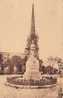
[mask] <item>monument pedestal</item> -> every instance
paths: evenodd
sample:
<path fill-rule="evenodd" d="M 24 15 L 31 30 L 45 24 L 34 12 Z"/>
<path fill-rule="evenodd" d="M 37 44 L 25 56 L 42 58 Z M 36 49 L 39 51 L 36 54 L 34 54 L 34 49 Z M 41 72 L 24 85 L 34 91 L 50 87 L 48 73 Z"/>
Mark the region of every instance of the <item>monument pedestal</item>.
<path fill-rule="evenodd" d="M 31 56 L 30 56 L 26 64 L 26 71 L 24 75 L 24 78 L 27 80 L 40 80 L 41 75 L 39 71 L 39 61 L 35 58 L 37 57 Z"/>

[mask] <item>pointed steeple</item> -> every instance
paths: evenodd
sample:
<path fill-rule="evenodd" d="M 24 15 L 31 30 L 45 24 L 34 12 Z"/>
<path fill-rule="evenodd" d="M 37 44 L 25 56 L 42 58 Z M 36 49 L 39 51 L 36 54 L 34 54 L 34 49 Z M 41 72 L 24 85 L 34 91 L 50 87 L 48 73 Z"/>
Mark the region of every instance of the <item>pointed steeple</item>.
<path fill-rule="evenodd" d="M 32 12 L 31 23 L 31 33 L 35 33 L 35 21 L 34 10 L 34 2 L 32 5 Z"/>
<path fill-rule="evenodd" d="M 31 29 L 30 34 L 27 40 L 27 45 L 25 49 L 27 51 L 27 55 L 30 55 L 30 51 L 33 50 L 30 48 L 33 48 L 37 57 L 38 57 L 38 49 L 39 51 L 38 44 L 38 35 L 36 34 L 35 27 L 35 21 L 34 8 L 34 2 L 32 5 L 32 9 L 31 22 Z M 31 47 L 32 46 L 34 47 Z"/>

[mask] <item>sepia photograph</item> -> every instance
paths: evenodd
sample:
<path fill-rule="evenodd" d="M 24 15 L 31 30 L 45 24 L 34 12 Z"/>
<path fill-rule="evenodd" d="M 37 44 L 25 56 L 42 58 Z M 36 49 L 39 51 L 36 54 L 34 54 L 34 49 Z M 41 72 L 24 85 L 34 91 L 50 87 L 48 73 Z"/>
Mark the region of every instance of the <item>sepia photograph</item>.
<path fill-rule="evenodd" d="M 0 98 L 63 98 L 63 0 L 0 0 Z"/>

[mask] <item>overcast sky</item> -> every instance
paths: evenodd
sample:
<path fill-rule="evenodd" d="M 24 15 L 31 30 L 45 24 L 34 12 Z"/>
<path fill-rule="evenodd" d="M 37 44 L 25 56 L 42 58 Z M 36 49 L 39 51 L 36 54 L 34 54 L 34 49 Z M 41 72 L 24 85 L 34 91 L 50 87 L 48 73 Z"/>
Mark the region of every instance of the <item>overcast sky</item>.
<path fill-rule="evenodd" d="M 33 0 L 0 0 L 0 51 L 16 52 L 20 52 L 23 53 L 24 51 L 25 45 L 26 47 L 26 42 L 27 38 L 30 33 L 31 19 L 31 12 L 32 4 Z M 61 0 L 36 0 L 34 1 L 35 7 L 35 16 L 36 28 L 36 32 L 39 36 L 39 53 L 41 57 L 52 56 L 50 55 L 55 56 L 62 56 L 63 58 L 63 28 L 62 30 L 63 26 L 63 1 Z"/>

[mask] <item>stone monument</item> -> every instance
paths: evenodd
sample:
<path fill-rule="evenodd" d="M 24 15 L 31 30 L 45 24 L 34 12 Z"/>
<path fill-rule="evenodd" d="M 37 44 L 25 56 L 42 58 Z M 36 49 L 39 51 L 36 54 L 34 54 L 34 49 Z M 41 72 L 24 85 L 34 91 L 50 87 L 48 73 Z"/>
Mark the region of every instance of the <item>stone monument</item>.
<path fill-rule="evenodd" d="M 40 64 L 40 60 L 38 50 L 39 52 L 38 41 L 38 35 L 36 34 L 35 25 L 34 9 L 34 4 L 32 4 L 32 13 L 31 26 L 31 30 L 30 35 L 27 40 L 27 44 L 25 50 L 25 56 L 26 60 L 25 64 L 26 66 L 26 70 L 23 76 L 19 76 L 9 77 L 7 79 L 8 85 L 13 86 L 11 87 L 22 88 L 38 88 L 47 87 L 51 87 L 52 85 L 56 85 L 57 79 L 58 78 L 52 78 L 54 77 L 49 78 L 51 77 L 47 75 L 42 77 L 42 76 L 39 70 Z"/>
<path fill-rule="evenodd" d="M 24 75 L 24 78 L 27 80 L 40 80 L 40 75 L 41 77 L 39 70 L 39 60 L 38 49 L 39 51 L 38 44 L 38 37 L 35 32 L 35 23 L 34 10 L 34 4 L 32 4 L 32 13 L 31 26 L 31 33 L 28 39 L 27 48 L 26 48 L 28 52 L 27 51 L 28 55 L 28 58 L 26 64 L 26 71 Z"/>

